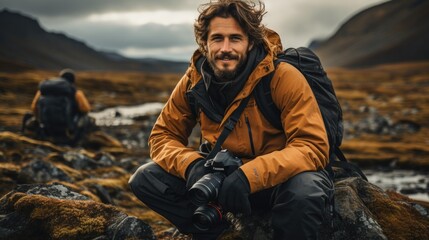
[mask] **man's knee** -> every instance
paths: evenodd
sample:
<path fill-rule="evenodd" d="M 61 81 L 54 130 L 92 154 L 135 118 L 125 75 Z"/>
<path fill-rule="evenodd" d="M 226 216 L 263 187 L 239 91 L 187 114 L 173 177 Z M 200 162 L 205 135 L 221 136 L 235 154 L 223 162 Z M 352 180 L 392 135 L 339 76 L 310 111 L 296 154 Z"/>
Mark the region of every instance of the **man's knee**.
<path fill-rule="evenodd" d="M 291 201 L 298 202 L 311 202 L 316 200 L 325 199 L 331 199 L 333 192 L 333 184 L 329 177 L 328 173 L 325 171 L 320 171 L 318 172 L 304 172 L 295 176 L 280 186 L 282 194 L 287 194 Z"/>
<path fill-rule="evenodd" d="M 313 239 L 317 238 L 318 230 L 326 218 L 329 213 L 329 207 L 331 203 L 333 195 L 333 185 L 328 174 L 324 171 L 318 172 L 305 172 L 297 175 L 290 179 L 286 182 L 278 186 L 273 208 L 272 222 L 276 239 Z"/>
<path fill-rule="evenodd" d="M 129 185 L 131 189 L 135 194 L 142 189 L 144 189 L 143 186 L 147 181 L 147 176 L 155 171 L 159 171 L 158 167 L 159 168 L 160 168 L 156 163 L 152 162 L 140 166 L 130 178 L 128 182 Z"/>
<path fill-rule="evenodd" d="M 139 167 L 129 180 L 129 185 L 134 194 L 141 200 L 143 201 L 143 197 L 148 198 L 157 197 L 161 196 L 165 198 L 176 198 L 179 196 L 185 195 L 186 193 L 185 181 L 167 172 L 154 162 L 150 162 Z"/>

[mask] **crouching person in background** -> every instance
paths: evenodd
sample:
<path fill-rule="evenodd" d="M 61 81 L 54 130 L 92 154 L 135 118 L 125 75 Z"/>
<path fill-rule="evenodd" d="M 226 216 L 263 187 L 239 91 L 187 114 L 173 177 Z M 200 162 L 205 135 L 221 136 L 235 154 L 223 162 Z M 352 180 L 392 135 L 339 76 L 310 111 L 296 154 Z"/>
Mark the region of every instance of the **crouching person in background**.
<path fill-rule="evenodd" d="M 91 107 L 85 95 L 81 90 L 77 90 L 75 83 L 76 77 L 74 71 L 70 69 L 65 69 L 60 72 L 59 77 L 55 77 L 43 81 L 39 84 L 39 88 L 32 102 L 31 108 L 33 112 L 25 115 L 23 121 L 22 128 L 23 134 L 33 133 L 37 139 L 52 141 L 57 144 L 65 144 L 74 145 L 86 135 L 91 128 L 95 128 L 95 121 L 88 116 Z"/>

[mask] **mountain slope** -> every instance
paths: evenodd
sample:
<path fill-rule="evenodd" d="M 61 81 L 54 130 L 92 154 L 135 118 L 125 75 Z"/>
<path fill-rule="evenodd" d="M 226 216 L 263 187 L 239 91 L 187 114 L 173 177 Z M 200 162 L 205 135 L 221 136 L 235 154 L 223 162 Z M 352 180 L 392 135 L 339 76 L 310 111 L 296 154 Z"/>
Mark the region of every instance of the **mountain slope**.
<path fill-rule="evenodd" d="M 363 11 L 354 16 L 342 25 L 334 35 L 324 41 L 317 42 L 313 48 L 322 60 L 325 66 L 330 67 L 334 66 L 347 67 L 362 67 L 386 63 L 390 63 L 412 61 L 429 60 L 429 47 L 426 46 L 429 41 L 429 23 L 428 19 L 429 7 L 429 1 L 421 0 L 392 0 L 370 8 Z"/>
<path fill-rule="evenodd" d="M 59 69 L 67 67 L 79 70 L 129 70 L 159 72 L 170 72 L 185 71 L 187 63 L 168 61 L 138 60 L 121 57 L 117 54 L 107 53 L 96 51 L 84 43 L 69 37 L 64 34 L 47 32 L 39 25 L 38 21 L 30 17 L 17 13 L 6 10 L 2 10 L 0 14 L 0 61 L 13 63 L 39 69 Z"/>

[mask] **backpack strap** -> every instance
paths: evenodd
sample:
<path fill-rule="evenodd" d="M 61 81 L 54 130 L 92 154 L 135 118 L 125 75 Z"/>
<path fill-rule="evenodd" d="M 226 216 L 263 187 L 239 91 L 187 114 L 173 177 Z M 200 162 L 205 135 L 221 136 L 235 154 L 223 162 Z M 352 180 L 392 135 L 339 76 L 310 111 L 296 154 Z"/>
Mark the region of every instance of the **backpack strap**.
<path fill-rule="evenodd" d="M 221 122 L 224 116 L 216 112 L 209 98 L 209 96 L 205 88 L 204 81 L 200 80 L 194 87 L 186 92 L 186 96 L 191 110 L 196 119 L 199 115 L 199 110 L 203 111 L 209 119 L 217 123 Z"/>
<path fill-rule="evenodd" d="M 198 116 L 199 107 L 198 107 L 196 98 L 191 93 L 189 89 L 186 93 L 186 97 L 191 110 L 193 116 L 196 117 Z"/>
<path fill-rule="evenodd" d="M 216 111 L 211 101 L 206 89 L 203 79 L 200 79 L 195 86 L 190 89 L 186 92 L 186 97 L 188 101 L 189 106 L 194 117 L 198 118 L 200 110 L 204 112 L 209 119 L 217 123 L 221 122 L 224 116 L 217 111 Z M 195 66 L 196 70 L 201 74 L 202 70 L 201 69 L 203 64 L 205 60 L 205 57 L 201 57 L 196 61 Z"/>
<path fill-rule="evenodd" d="M 330 170 L 330 174 L 333 174 L 332 166 L 333 167 L 341 168 L 348 172 L 352 173 L 354 172 L 358 174 L 361 178 L 367 181 L 368 181 L 367 177 L 366 176 L 358 166 L 351 162 L 347 160 L 345 156 L 339 147 L 335 147 L 333 151 L 338 159 L 339 160 L 330 160 L 327 166 L 328 170 L 329 172 Z"/>
<path fill-rule="evenodd" d="M 280 117 L 281 113 L 279 109 L 275 105 L 271 95 L 271 89 L 270 84 L 274 74 L 275 70 L 273 71 L 263 77 L 255 88 L 253 92 L 255 100 L 257 104 L 258 108 L 262 113 L 262 114 L 275 128 L 279 129 L 283 129 L 282 123 Z M 276 60 L 274 63 L 275 69 L 280 62 Z"/>
<path fill-rule="evenodd" d="M 335 173 L 333 169 L 334 168 L 339 168 L 344 170 L 347 174 L 347 176 L 356 176 L 356 174 L 366 181 L 368 181 L 367 177 L 357 165 L 347 160 L 345 156 L 341 150 L 338 146 L 335 146 L 332 152 L 334 152 L 334 156 L 331 156 L 328 164 L 327 164 L 325 168 L 328 172 L 331 178 L 331 179 L 335 179 L 338 177 Z"/>
<path fill-rule="evenodd" d="M 214 146 L 206 158 L 208 160 L 214 158 L 215 155 L 221 150 L 221 146 L 228 136 L 232 131 L 238 121 L 241 114 L 247 105 L 250 99 L 250 94 L 249 96 L 242 100 L 242 101 L 239 106 L 233 113 L 226 123 Z"/>
<path fill-rule="evenodd" d="M 347 160 L 345 156 L 339 147 L 335 147 L 333 153 L 334 151 L 335 155 L 338 159 L 338 160 L 342 161 L 347 162 Z"/>
<path fill-rule="evenodd" d="M 198 100 L 193 91 L 197 91 L 198 90 L 194 90 L 195 87 L 200 88 L 202 88 L 197 86 L 202 85 L 202 78 L 193 88 L 189 89 L 186 93 L 186 97 L 192 113 L 195 118 L 198 117 L 199 109 Z M 202 56 L 196 61 L 196 69 L 200 74 L 200 69 L 204 61 Z M 201 90 L 203 89 L 199 90 L 199 91 L 203 91 Z"/>

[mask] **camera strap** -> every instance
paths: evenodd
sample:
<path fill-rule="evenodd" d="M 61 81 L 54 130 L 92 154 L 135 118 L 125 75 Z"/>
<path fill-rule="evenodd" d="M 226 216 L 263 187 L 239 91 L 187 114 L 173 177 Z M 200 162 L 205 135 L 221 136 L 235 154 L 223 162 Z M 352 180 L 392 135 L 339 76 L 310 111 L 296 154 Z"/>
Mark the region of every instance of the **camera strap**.
<path fill-rule="evenodd" d="M 247 105 L 250 99 L 251 94 L 241 101 L 241 102 L 239 106 L 233 113 L 227 121 L 213 148 L 207 156 L 206 159 L 211 159 L 221 150 L 221 146 L 228 136 L 232 131 L 238 121 L 240 117 L 240 116 Z"/>

